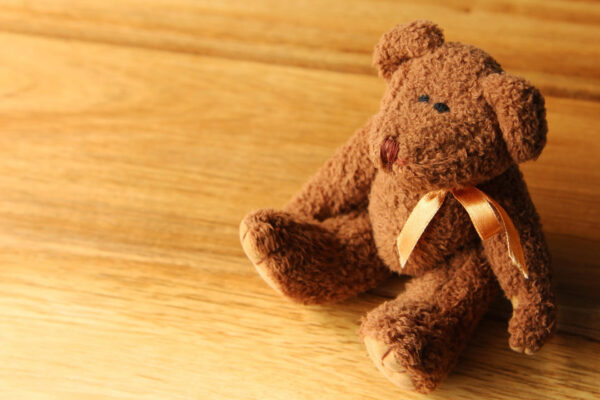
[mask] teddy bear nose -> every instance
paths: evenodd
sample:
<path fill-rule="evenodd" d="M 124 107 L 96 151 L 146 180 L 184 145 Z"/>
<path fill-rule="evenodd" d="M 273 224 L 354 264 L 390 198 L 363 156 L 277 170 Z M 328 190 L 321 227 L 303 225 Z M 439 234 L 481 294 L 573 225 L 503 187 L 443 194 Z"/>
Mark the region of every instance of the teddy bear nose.
<path fill-rule="evenodd" d="M 440 113 L 447 112 L 449 111 L 449 107 L 444 103 L 435 103 L 433 107 L 434 107 L 434 109 Z"/>
<path fill-rule="evenodd" d="M 398 155 L 399 147 L 398 143 L 391 137 L 387 137 L 383 142 L 380 148 L 380 155 L 383 165 L 387 167 L 394 163 L 396 160 Z"/>

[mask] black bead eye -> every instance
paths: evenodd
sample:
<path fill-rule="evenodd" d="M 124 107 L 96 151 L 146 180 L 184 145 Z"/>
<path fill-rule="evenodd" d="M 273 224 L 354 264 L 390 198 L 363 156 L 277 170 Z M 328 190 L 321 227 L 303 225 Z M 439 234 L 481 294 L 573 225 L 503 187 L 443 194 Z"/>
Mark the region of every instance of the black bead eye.
<path fill-rule="evenodd" d="M 428 95 L 421 95 L 420 97 L 419 95 L 418 101 L 421 102 L 429 102 L 430 99 Z"/>
<path fill-rule="evenodd" d="M 448 112 L 449 111 L 449 107 L 444 103 L 435 103 L 434 105 L 434 109 L 440 113 Z"/>

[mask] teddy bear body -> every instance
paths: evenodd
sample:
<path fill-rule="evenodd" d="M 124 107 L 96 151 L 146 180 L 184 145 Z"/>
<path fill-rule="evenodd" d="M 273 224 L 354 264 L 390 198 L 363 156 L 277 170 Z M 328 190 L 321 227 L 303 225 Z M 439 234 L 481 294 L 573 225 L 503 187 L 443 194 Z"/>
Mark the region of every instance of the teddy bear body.
<path fill-rule="evenodd" d="M 510 156 L 498 150 L 501 136 L 494 124 L 495 119 L 483 97 L 479 79 L 488 74 L 500 71 L 498 64 L 486 54 L 473 47 L 456 43 L 446 43 L 427 55 L 405 62 L 392 77 L 378 114 L 374 116 L 367 140 L 371 145 L 369 155 L 377 170 L 370 190 L 369 213 L 379 254 L 388 266 L 398 272 L 414 275 L 433 267 L 459 248 L 474 242 L 478 239 L 467 214 L 454 198 L 448 198 L 415 250 L 404 270 L 400 269 L 395 241 L 407 218 L 421 196 L 430 190 L 469 184 L 478 184 L 488 180 L 509 164 Z M 373 144 L 381 143 L 387 137 L 393 137 L 399 148 L 394 161 L 388 166 L 382 165 L 380 148 Z M 442 112 L 435 110 L 435 104 L 446 105 Z"/>
<path fill-rule="evenodd" d="M 418 21 L 397 27 L 383 36 L 374 53 L 374 63 L 389 84 L 379 111 L 340 148 L 282 210 L 264 209 L 249 214 L 239 227 L 243 249 L 266 282 L 284 296 L 307 305 L 339 301 L 369 289 L 384 281 L 393 271 L 414 277 L 396 299 L 386 302 L 367 314 L 359 331 L 371 357 L 383 374 L 397 385 L 423 392 L 434 391 L 449 371 L 500 287 L 513 306 L 509 344 L 513 350 L 529 354 L 538 350 L 555 328 L 556 309 L 550 285 L 549 256 L 538 217 L 517 164 L 537 157 L 545 145 L 546 131 L 544 103 L 540 93 L 524 80 L 504 73 L 498 63 L 483 51 L 465 44 L 445 43 L 440 29 L 430 22 Z M 501 204 L 517 228 L 530 275 L 527 280 L 508 257 L 504 232 L 482 242 L 473 226 L 470 217 L 458 200 L 449 194 L 423 233 L 403 269 L 400 263 L 396 240 L 419 199 L 433 191 L 467 188 L 477 187 Z"/>
<path fill-rule="evenodd" d="M 419 276 L 429 270 L 439 267 L 441 262 L 462 247 L 474 246 L 478 244 L 479 239 L 466 212 L 454 198 L 448 197 L 445 201 L 443 206 L 430 224 L 413 252 L 405 267 L 401 268 L 396 244 L 396 240 L 406 220 L 423 193 L 406 192 L 400 188 L 394 187 L 396 182 L 393 177 L 384 172 L 378 172 L 374 180 L 370 196 L 368 211 L 373 231 L 373 237 L 378 249 L 378 255 L 390 269 L 401 274 L 412 276 Z"/>

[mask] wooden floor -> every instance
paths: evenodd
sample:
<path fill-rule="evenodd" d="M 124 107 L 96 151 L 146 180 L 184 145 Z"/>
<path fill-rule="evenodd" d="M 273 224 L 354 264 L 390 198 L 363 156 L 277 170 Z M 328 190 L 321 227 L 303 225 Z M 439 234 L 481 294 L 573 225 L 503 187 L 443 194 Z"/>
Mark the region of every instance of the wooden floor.
<path fill-rule="evenodd" d="M 361 316 L 402 288 L 399 280 L 333 307 L 301 307 L 281 299 L 260 279 L 240 248 L 237 225 L 247 211 L 261 207 L 280 207 L 377 107 L 384 85 L 370 66 L 370 53 L 380 34 L 397 23 L 425 17 L 444 26 L 447 39 L 462 41 L 487 49 L 508 71 L 530 78 L 546 96 L 550 130 L 548 146 L 539 161 L 522 167 L 551 245 L 560 310 L 559 332 L 540 354 L 529 357 L 510 352 L 507 343 L 508 304 L 500 300 L 486 316 L 455 369 L 431 399 L 599 398 L 600 382 L 600 4 L 592 1 L 429 1 L 305 0 L 301 1 L 249 0 L 192 1 L 188 0 L 4 0 L 0 4 L 0 399 L 416 399 L 424 397 L 394 388 L 374 367 L 356 334 Z"/>

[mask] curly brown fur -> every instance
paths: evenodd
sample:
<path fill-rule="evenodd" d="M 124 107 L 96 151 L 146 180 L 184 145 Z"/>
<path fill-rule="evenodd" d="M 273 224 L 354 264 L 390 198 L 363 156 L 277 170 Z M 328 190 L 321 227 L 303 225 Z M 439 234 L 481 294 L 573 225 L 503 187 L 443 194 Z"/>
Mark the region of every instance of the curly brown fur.
<path fill-rule="evenodd" d="M 513 315 L 509 324 L 510 346 L 513 350 L 530 354 L 539 350 L 545 341 L 555 329 L 556 317 L 555 298 L 551 288 L 550 256 L 537 213 L 528 193 L 527 187 L 517 166 L 514 165 L 503 174 L 480 187 L 497 200 L 509 214 L 519 233 L 529 271 L 529 279 L 525 279 L 512 263 L 507 254 L 504 234 L 493 237 L 483 243 L 485 253 L 506 296 L 513 303 Z"/>
<path fill-rule="evenodd" d="M 476 247 L 459 251 L 441 266 L 430 271 L 408 284 L 406 290 L 394 300 L 386 302 L 368 314 L 362 324 L 360 332 L 361 336 L 383 342 L 391 351 L 386 357 L 395 357 L 401 370 L 408 374 L 415 389 L 421 392 L 428 392 L 436 388 L 455 363 L 459 354 L 466 344 L 473 330 L 497 292 L 497 286 L 489 266 Z"/>
<path fill-rule="evenodd" d="M 289 212 L 299 215 L 322 220 L 354 210 L 367 208 L 369 191 L 374 177 L 377 171 L 372 162 L 365 156 L 368 144 L 368 136 L 373 120 L 369 120 L 366 124 L 353 135 L 346 144 L 339 148 L 332 157 L 304 186 L 291 200 L 284 209 Z"/>
<path fill-rule="evenodd" d="M 262 210 L 249 215 L 241 225 L 243 247 L 268 283 L 288 297 L 307 304 L 337 301 L 373 287 L 393 271 L 414 277 L 406 292 L 369 313 L 360 330 L 369 352 L 379 369 L 395 383 L 425 392 L 435 389 L 453 365 L 499 285 L 515 309 L 509 325 L 511 349 L 529 354 L 538 350 L 555 329 L 556 307 L 550 285 L 550 258 L 538 217 L 517 164 L 538 157 L 545 144 L 547 130 L 543 97 L 536 88 L 524 80 L 506 73 L 490 55 L 470 45 L 444 41 L 442 31 L 431 22 L 418 21 L 398 26 L 383 36 L 375 49 L 374 64 L 388 84 L 380 109 L 316 174 L 282 211 Z M 395 241 L 417 201 L 430 190 L 457 188 L 476 185 L 507 209 L 519 233 L 531 277 L 525 279 L 509 260 L 503 233 L 481 243 L 464 208 L 449 195 L 421 238 L 403 270 L 400 266 Z"/>
<path fill-rule="evenodd" d="M 283 211 L 269 210 L 260 210 L 246 217 L 242 223 L 245 227 L 242 238 L 245 248 L 255 249 L 250 251 L 251 259 L 259 270 L 279 292 L 293 300 L 306 304 L 321 304 L 339 301 L 374 287 L 390 276 L 391 272 L 383 263 L 377 254 L 377 249 L 372 238 L 372 230 L 366 210 L 357 211 L 327 219 L 321 222 L 300 217 Z"/>

